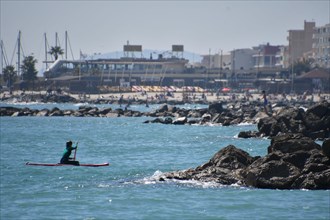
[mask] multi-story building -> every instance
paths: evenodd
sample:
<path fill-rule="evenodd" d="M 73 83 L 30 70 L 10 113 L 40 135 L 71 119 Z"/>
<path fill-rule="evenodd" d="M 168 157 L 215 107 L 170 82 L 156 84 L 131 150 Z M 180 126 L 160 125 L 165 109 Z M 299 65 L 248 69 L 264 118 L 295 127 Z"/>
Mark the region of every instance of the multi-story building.
<path fill-rule="evenodd" d="M 277 54 L 280 50 L 280 46 L 273 46 L 268 43 L 266 45 L 262 45 L 253 48 L 255 52 L 253 56 L 253 58 L 254 68 L 258 69 L 259 68 L 267 69 L 276 67 L 276 56 Z"/>
<path fill-rule="evenodd" d="M 330 68 L 330 23 L 323 26 L 315 27 L 314 29 L 315 31 L 313 35 L 313 46 L 312 44 L 313 50 L 313 57 L 315 61 L 316 64 L 320 67 L 326 68 Z"/>
<path fill-rule="evenodd" d="M 202 58 L 201 65 L 203 66 L 210 69 L 218 68 L 227 69 L 231 69 L 231 55 L 226 53 L 227 54 L 217 53 L 219 54 L 203 55 L 202 54 Z"/>
<path fill-rule="evenodd" d="M 246 49 L 238 49 L 231 51 L 231 70 L 249 70 L 253 68 L 254 67 L 253 56 L 256 52 L 255 50 L 248 48 Z"/>
<path fill-rule="evenodd" d="M 233 71 L 240 70 L 250 70 L 254 65 L 252 56 L 255 54 L 255 51 L 251 49 L 247 48 L 248 49 L 236 49 L 232 51 L 231 50 L 229 54 L 224 54 L 204 55 L 202 56 L 203 58 L 201 62 L 202 66 L 207 67 L 205 68 L 211 69 L 220 68 L 224 70 L 229 70 Z"/>
<path fill-rule="evenodd" d="M 289 61 L 288 57 L 289 47 L 287 46 L 280 46 L 279 48 L 279 52 L 277 52 L 275 59 L 276 57 L 276 62 L 275 66 L 278 68 L 288 68 L 289 66 Z"/>
<path fill-rule="evenodd" d="M 289 30 L 289 37 L 288 35 L 287 39 L 289 42 L 289 65 L 293 64 L 295 62 L 301 58 L 306 53 L 312 51 L 313 41 L 313 35 L 315 31 L 315 22 L 308 22 L 304 21 L 304 29 L 302 30 Z"/>

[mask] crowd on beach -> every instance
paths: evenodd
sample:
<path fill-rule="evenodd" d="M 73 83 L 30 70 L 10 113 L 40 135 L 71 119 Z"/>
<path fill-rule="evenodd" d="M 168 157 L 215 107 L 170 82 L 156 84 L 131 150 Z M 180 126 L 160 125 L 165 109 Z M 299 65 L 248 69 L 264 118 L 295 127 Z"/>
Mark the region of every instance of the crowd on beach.
<path fill-rule="evenodd" d="M 202 102 L 206 103 L 221 102 L 235 102 L 258 101 L 264 103 L 266 98 L 268 104 L 280 102 L 306 102 L 317 103 L 325 100 L 330 102 L 330 94 L 324 93 L 311 93 L 307 91 L 302 94 L 267 94 L 267 92 L 257 92 L 251 93 L 247 91 L 243 93 L 227 92 L 183 92 L 148 92 L 144 91 L 140 92 L 111 93 L 101 94 L 88 94 L 84 93 L 76 94 L 68 93 L 60 90 L 50 91 L 24 91 L 19 90 L 11 92 L 5 91 L 0 93 L 1 101 L 16 102 L 31 102 L 38 101 L 38 95 L 42 96 L 43 95 L 65 95 L 70 96 L 75 99 L 82 102 L 94 102 L 98 100 L 103 100 L 113 102 L 118 102 L 119 104 L 126 103 L 132 103 L 140 100 L 148 104 L 148 103 L 172 101 L 176 101 L 186 103 Z"/>

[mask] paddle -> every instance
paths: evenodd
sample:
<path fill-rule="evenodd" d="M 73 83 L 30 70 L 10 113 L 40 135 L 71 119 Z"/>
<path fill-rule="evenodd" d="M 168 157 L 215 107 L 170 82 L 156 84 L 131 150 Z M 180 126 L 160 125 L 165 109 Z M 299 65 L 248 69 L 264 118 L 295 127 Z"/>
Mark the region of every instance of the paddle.
<path fill-rule="evenodd" d="M 74 154 L 74 156 L 73 160 L 76 161 L 76 154 L 78 146 L 78 142 L 77 142 Z"/>

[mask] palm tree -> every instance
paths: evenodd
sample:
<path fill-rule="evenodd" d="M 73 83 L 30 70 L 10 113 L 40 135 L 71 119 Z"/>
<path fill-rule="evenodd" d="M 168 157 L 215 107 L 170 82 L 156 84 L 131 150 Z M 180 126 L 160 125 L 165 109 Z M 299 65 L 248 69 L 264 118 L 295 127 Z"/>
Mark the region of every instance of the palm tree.
<path fill-rule="evenodd" d="M 3 78 L 6 83 L 7 81 L 7 85 L 9 88 L 10 94 L 12 94 L 12 86 L 15 81 L 17 77 L 17 71 L 15 71 L 15 67 L 13 65 L 10 65 L 6 66 L 3 70 Z"/>
<path fill-rule="evenodd" d="M 63 55 L 64 53 L 63 49 L 59 46 L 54 46 L 56 47 L 51 47 L 50 52 L 49 50 L 49 54 L 53 55 L 54 56 L 55 60 L 57 60 L 59 55 Z"/>
<path fill-rule="evenodd" d="M 37 75 L 38 71 L 37 71 L 35 66 L 37 62 L 37 60 L 31 55 L 24 58 L 22 66 L 21 66 L 23 78 L 24 80 L 30 82 L 32 81 L 34 88 L 34 82 L 37 78 Z"/>
<path fill-rule="evenodd" d="M 297 73 L 297 75 L 300 75 L 305 72 L 309 72 L 312 68 L 314 61 L 313 59 L 309 59 L 303 58 L 303 59 L 294 63 L 293 69 L 294 73 Z"/>

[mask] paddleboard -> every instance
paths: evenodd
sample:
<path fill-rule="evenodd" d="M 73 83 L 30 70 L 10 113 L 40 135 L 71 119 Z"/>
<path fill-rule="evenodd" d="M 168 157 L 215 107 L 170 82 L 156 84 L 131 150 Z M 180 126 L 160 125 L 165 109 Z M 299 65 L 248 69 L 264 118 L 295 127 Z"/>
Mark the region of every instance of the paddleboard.
<path fill-rule="evenodd" d="M 27 162 L 26 165 L 37 166 L 81 166 L 94 167 L 109 166 L 109 163 L 93 164 L 83 164 L 77 165 L 69 164 L 53 163 L 41 163 Z"/>

